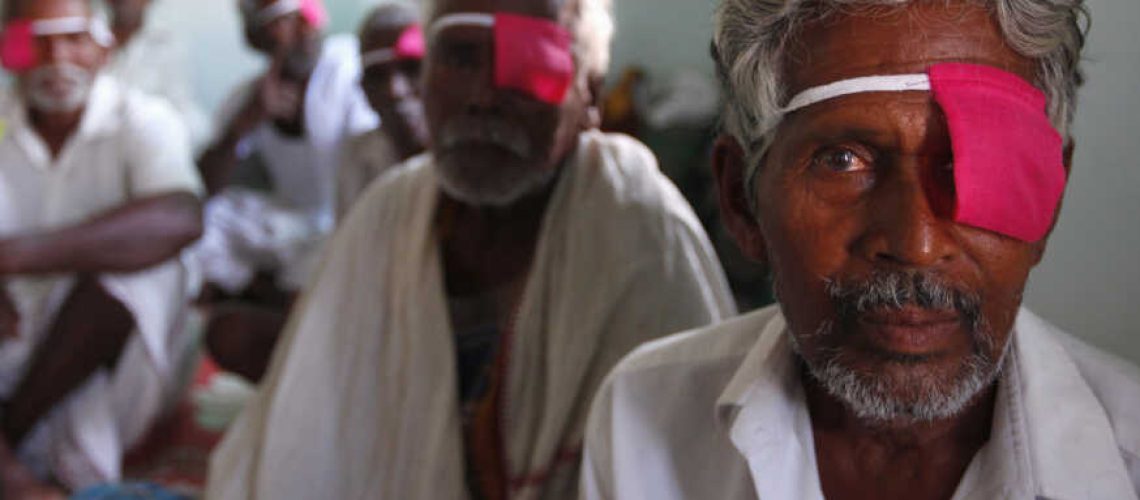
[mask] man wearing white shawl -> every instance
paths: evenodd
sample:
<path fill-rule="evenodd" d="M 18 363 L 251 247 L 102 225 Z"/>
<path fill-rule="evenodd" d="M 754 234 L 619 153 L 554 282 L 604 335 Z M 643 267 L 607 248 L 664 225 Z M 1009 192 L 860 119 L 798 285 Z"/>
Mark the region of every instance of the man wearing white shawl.
<path fill-rule="evenodd" d="M 208 495 L 215 498 L 575 498 L 584 420 L 589 400 L 609 368 L 636 344 L 674 331 L 718 320 L 734 311 L 720 266 L 701 227 L 680 194 L 661 174 L 651 153 L 635 140 L 596 132 L 595 92 L 605 69 L 612 24 L 608 1 L 485 2 L 446 0 L 428 8 L 425 104 L 434 146 L 369 187 L 331 242 L 322 265 L 290 321 L 261 390 L 239 418 L 212 460 Z M 520 72 L 558 81 L 559 56 L 576 55 L 564 97 L 521 84 L 507 91 L 491 73 L 510 74 L 509 53 L 492 53 L 492 38 L 525 35 L 544 51 L 544 68 L 524 67 Z M 559 52 L 560 34 L 565 34 L 567 52 Z"/>

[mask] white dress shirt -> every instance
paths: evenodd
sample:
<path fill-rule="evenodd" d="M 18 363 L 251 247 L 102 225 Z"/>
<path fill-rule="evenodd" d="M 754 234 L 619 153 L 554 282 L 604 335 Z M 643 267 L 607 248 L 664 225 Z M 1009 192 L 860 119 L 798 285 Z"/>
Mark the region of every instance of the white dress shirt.
<path fill-rule="evenodd" d="M 79 126 L 56 158 L 28 121 L 26 108 L 13 87 L 0 92 L 0 237 L 47 231 L 77 224 L 136 199 L 175 192 L 202 193 L 202 189 L 183 124 L 166 102 L 121 85 L 109 76 L 102 76 L 96 79 Z M 173 376 L 176 351 L 186 345 L 179 329 L 195 285 L 193 274 L 178 258 L 139 272 L 100 275 L 100 283 L 133 314 L 137 329 L 114 370 L 101 370 L 39 422 L 19 452 L 39 472 L 49 472 L 72 488 L 119 479 L 121 460 L 127 448 L 141 437 L 160 410 Z M 74 282 L 74 275 L 5 277 L 5 284 L 21 316 L 19 337 L 0 342 L 0 399 L 11 396 Z"/>
<path fill-rule="evenodd" d="M 634 352 L 615 369 L 596 398 L 588 427 L 581 495 L 588 499 L 823 499 L 817 469 L 810 417 L 783 318 L 775 305 L 719 325 L 653 342 Z M 1000 378 L 990 440 L 978 451 L 959 484 L 954 499 L 1033 498 L 1066 499 L 1135 499 L 1140 483 L 1140 374 L 1135 367 L 1087 346 L 1023 309 L 1014 328 L 1013 345 Z"/>

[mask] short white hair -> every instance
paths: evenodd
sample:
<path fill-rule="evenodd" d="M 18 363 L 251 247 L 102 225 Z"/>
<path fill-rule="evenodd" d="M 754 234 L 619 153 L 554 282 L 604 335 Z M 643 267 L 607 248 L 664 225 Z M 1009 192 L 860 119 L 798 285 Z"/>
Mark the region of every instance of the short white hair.
<path fill-rule="evenodd" d="M 579 64 L 580 76 L 597 77 L 604 77 L 608 70 L 611 54 L 611 44 L 615 30 L 613 15 L 613 0 L 556 0 L 560 7 L 568 1 L 576 2 L 577 10 L 571 31 L 576 39 L 574 44 L 576 58 Z M 437 0 L 423 0 L 424 19 L 429 20 L 433 19 Z"/>

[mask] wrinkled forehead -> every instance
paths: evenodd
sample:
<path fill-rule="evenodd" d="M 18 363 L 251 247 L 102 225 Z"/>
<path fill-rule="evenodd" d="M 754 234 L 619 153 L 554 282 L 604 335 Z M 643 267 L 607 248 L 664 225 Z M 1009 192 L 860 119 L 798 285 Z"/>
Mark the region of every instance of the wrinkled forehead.
<path fill-rule="evenodd" d="M 13 16 L 30 20 L 76 17 L 90 17 L 93 13 L 89 0 L 17 0 L 13 12 Z"/>
<path fill-rule="evenodd" d="M 1017 75 L 1030 82 L 1034 81 L 1034 66 L 1031 60 L 1018 54 L 1006 43 L 998 23 L 986 8 L 965 2 L 915 2 L 903 7 L 868 10 L 858 9 L 832 14 L 805 24 L 801 29 L 795 43 L 791 44 L 783 69 L 789 97 L 810 88 L 842 80 L 872 75 L 922 73 L 933 64 L 945 62 L 961 62 L 991 66 Z"/>
<path fill-rule="evenodd" d="M 482 13 L 486 14 L 503 13 L 516 14 L 557 21 L 564 25 L 568 23 L 571 10 L 569 8 L 576 0 L 436 0 L 429 24 L 446 15 L 460 13 Z"/>

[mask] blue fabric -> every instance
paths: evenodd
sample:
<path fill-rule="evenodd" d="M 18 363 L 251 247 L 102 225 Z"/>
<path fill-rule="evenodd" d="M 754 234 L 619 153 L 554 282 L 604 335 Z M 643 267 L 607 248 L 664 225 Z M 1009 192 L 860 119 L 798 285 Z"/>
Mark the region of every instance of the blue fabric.
<path fill-rule="evenodd" d="M 126 483 L 122 484 L 110 484 L 91 487 L 71 495 L 71 500 L 190 500 L 192 497 L 170 491 L 156 484 L 150 483 Z"/>

